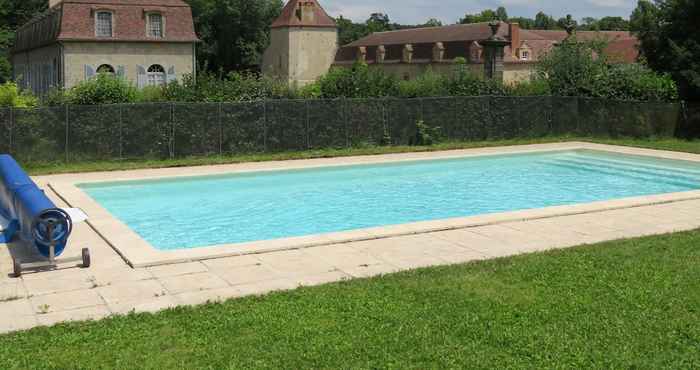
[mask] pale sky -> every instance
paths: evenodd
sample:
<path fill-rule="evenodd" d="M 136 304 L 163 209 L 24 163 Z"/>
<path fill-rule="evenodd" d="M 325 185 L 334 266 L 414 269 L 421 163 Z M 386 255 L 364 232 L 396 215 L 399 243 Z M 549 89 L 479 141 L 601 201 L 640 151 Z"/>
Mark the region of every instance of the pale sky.
<path fill-rule="evenodd" d="M 477 13 L 485 9 L 495 9 L 499 6 L 505 6 L 510 16 L 521 16 L 534 18 L 535 14 L 541 10 L 558 18 L 571 14 L 579 20 L 585 17 L 621 16 L 628 19 L 638 0 L 503 0 L 499 1 L 495 0 L 319 0 L 321 4 L 332 16 L 336 17 L 340 15 L 358 22 L 366 20 L 371 13 L 379 12 L 388 14 L 392 22 L 407 24 L 423 23 L 430 18 L 436 18 L 446 23 L 455 23 L 466 13 Z"/>

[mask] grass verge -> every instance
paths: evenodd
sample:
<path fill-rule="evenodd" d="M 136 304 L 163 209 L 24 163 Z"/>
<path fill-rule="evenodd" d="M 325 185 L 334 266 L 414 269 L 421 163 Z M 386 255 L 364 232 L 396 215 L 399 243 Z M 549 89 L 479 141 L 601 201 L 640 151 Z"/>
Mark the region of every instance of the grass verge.
<path fill-rule="evenodd" d="M 502 140 L 501 141 L 459 142 L 442 143 L 431 146 L 399 146 L 371 147 L 344 149 L 325 149 L 293 152 L 246 154 L 223 156 L 189 157 L 177 159 L 137 159 L 102 161 L 51 162 L 22 163 L 25 169 L 32 175 L 43 175 L 67 173 L 128 170 L 155 168 L 182 167 L 268 161 L 354 156 L 415 152 L 436 151 L 514 145 L 518 145 L 572 141 L 584 141 L 667 150 L 695 153 L 700 153 L 700 142 L 675 139 L 647 140 L 637 139 L 598 139 L 567 137 L 552 137 L 550 138 Z"/>
<path fill-rule="evenodd" d="M 170 369 L 191 368 L 231 369 L 236 368 L 664 368 L 699 368 L 700 360 L 700 231 L 621 241 L 454 266 L 423 269 L 369 279 L 344 282 L 190 308 L 177 308 L 157 314 L 138 314 L 89 323 L 64 324 L 0 337 L 0 362 L 3 369 L 126 368 Z"/>

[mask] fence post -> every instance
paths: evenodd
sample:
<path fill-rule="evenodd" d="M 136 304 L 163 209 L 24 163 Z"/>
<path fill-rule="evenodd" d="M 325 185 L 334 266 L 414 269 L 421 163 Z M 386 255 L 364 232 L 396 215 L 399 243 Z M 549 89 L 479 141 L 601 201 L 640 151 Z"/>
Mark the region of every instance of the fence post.
<path fill-rule="evenodd" d="M 267 99 L 264 99 L 263 102 L 263 144 L 264 152 L 267 152 L 267 138 L 268 134 L 267 103 Z"/>
<path fill-rule="evenodd" d="M 219 155 L 223 157 L 223 132 L 222 107 L 223 103 L 222 102 L 218 102 L 218 111 L 217 115 L 219 132 Z"/>
<path fill-rule="evenodd" d="M 346 148 L 350 148 L 351 147 L 350 138 L 350 133 L 351 129 L 348 123 L 348 110 L 347 99 L 342 99 L 340 100 L 341 104 L 341 113 L 343 117 L 343 121 L 345 137 L 346 141 Z"/>
<path fill-rule="evenodd" d="M 123 104 L 118 104 L 118 122 L 119 138 L 118 147 L 119 155 L 118 153 L 119 159 L 119 160 L 123 160 L 123 116 Z"/>
<path fill-rule="evenodd" d="M 65 148 L 65 162 L 68 163 L 69 161 L 69 149 L 68 151 L 69 143 L 69 104 L 65 104 L 65 143 L 64 141 Z"/>
<path fill-rule="evenodd" d="M 306 130 L 305 128 L 306 134 L 306 146 L 307 150 L 311 148 L 311 141 L 310 136 L 311 138 L 310 122 L 309 101 L 308 99 L 304 99 L 305 107 L 305 122 Z"/>
<path fill-rule="evenodd" d="M 9 154 L 14 154 L 14 149 L 13 145 L 14 139 L 14 108 L 10 106 L 9 111 L 9 145 L 8 150 Z"/>
<path fill-rule="evenodd" d="M 171 130 L 169 144 L 169 153 L 170 159 L 174 159 L 175 157 L 175 124 L 174 115 L 175 103 L 171 101 L 170 106 L 170 118 Z"/>

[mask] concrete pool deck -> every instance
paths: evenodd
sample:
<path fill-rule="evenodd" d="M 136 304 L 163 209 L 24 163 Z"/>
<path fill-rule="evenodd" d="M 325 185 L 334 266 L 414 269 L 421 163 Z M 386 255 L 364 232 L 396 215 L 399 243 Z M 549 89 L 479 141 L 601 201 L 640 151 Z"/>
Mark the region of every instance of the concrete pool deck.
<path fill-rule="evenodd" d="M 87 209 L 93 223 L 77 225 L 66 256 L 78 255 L 82 246 L 91 248 L 93 266 L 88 269 L 69 269 L 27 274 L 18 279 L 12 277 L 12 256 L 30 257 L 28 249 L 18 245 L 0 246 L 0 333 L 71 320 L 97 319 L 130 312 L 152 312 L 179 305 L 201 304 L 209 300 L 218 300 L 362 277 L 367 277 L 421 267 L 459 263 L 619 239 L 689 230 L 700 228 L 700 192 L 685 192 L 519 212 L 464 219 L 440 221 L 433 225 L 403 225 L 382 235 L 380 230 L 360 232 L 348 239 L 324 239 L 321 244 L 275 242 L 253 255 L 188 256 L 133 269 L 126 261 L 130 258 L 99 235 L 109 233 L 99 225 L 105 219 L 98 211 Z M 563 143 L 500 148 L 491 148 L 429 153 L 410 153 L 393 155 L 215 166 L 35 177 L 37 183 L 47 190 L 47 194 L 62 207 L 76 197 L 62 191 L 76 183 L 215 174 L 226 172 L 267 170 L 389 161 L 444 158 L 501 153 L 514 153 L 581 148 L 700 162 L 700 155 L 583 143 Z"/>

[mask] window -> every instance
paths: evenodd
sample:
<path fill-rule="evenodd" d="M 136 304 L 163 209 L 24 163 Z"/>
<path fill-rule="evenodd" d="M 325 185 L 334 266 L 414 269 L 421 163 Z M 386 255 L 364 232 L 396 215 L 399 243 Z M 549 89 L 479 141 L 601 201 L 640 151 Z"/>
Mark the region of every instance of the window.
<path fill-rule="evenodd" d="M 147 24 L 148 32 L 148 36 L 156 38 L 162 38 L 164 34 L 163 29 L 163 18 L 161 14 L 156 13 L 148 14 L 148 20 Z"/>
<path fill-rule="evenodd" d="M 112 13 L 107 11 L 101 11 L 96 13 L 96 22 L 95 31 L 97 37 L 112 37 L 113 31 Z"/>
<path fill-rule="evenodd" d="M 148 86 L 160 86 L 165 85 L 166 79 L 165 69 L 159 65 L 153 65 L 148 68 L 147 73 L 147 82 Z"/>
<path fill-rule="evenodd" d="M 521 51 L 521 60 L 529 60 L 530 58 L 530 53 L 531 52 L 523 50 L 525 51 Z"/>
<path fill-rule="evenodd" d="M 115 70 L 111 65 L 105 64 L 101 65 L 97 68 L 97 73 L 100 74 L 114 74 L 115 72 Z"/>

